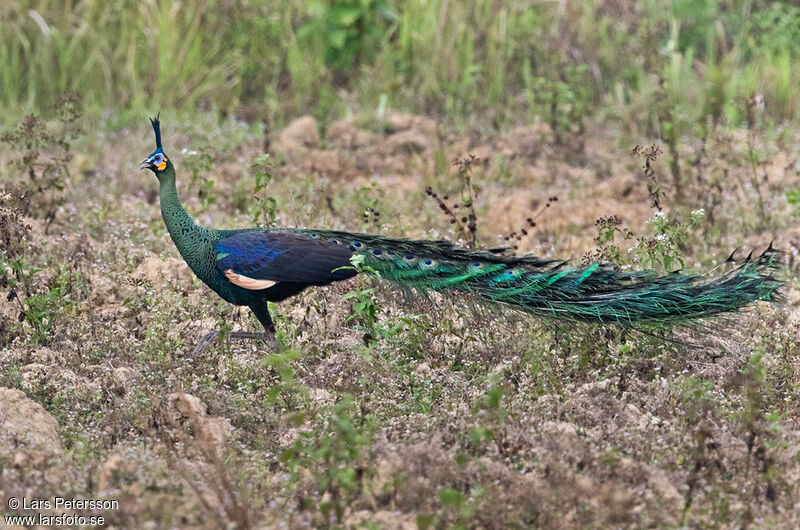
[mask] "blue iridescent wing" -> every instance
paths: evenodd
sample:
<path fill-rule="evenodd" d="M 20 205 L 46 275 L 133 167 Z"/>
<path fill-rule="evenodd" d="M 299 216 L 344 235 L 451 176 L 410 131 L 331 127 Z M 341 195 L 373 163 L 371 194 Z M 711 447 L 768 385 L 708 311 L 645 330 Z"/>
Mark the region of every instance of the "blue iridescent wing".
<path fill-rule="evenodd" d="M 325 283 L 347 279 L 357 274 L 351 269 L 334 270 L 343 267 L 348 267 L 353 253 L 346 247 L 334 243 L 287 231 L 252 231 L 233 234 L 215 243 L 218 269 L 223 272 L 229 269 L 237 274 L 256 279 L 270 280 L 278 282 L 295 282 L 312 284 Z"/>

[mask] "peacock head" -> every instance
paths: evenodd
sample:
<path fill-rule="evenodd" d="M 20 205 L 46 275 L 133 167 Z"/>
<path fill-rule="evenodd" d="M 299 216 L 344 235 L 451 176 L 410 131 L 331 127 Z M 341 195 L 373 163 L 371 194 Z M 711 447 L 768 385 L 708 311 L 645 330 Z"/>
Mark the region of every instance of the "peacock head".
<path fill-rule="evenodd" d="M 149 118 L 153 127 L 156 139 L 156 150 L 152 153 L 140 163 L 141 169 L 150 169 L 160 179 L 162 175 L 167 169 L 173 167 L 170 161 L 163 151 L 161 140 L 160 122 L 159 119 L 160 114 L 155 118 Z"/>

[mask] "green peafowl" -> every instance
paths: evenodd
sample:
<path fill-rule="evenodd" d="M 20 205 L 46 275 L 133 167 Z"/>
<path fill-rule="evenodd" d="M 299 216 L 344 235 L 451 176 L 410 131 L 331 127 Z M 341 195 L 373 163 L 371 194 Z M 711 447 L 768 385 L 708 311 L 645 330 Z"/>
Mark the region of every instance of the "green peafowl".
<path fill-rule="evenodd" d="M 163 151 L 159 118 L 150 119 L 155 133 L 157 149 L 141 162 L 143 169 L 151 169 L 159 180 L 161 213 L 172 240 L 191 270 L 208 286 L 229 303 L 248 306 L 264 327 L 265 333 L 234 332 L 229 337 L 272 339 L 275 330 L 266 303 L 283 301 L 311 286 L 320 286 L 351 278 L 359 272 L 350 264 L 354 255 L 359 255 L 363 265 L 399 287 L 424 292 L 433 291 L 467 293 L 480 300 L 513 308 L 538 317 L 570 322 L 589 322 L 629 327 L 638 325 L 669 326 L 736 310 L 754 301 L 775 299 L 782 282 L 775 278 L 779 253 L 771 246 L 758 257 L 748 257 L 744 263 L 714 277 L 675 273 L 658 275 L 651 271 L 621 272 L 611 264 L 597 263 L 577 268 L 562 261 L 506 254 L 503 250 L 472 250 L 459 247 L 448 241 L 410 240 L 336 231 L 282 228 L 266 229 L 218 230 L 198 226 L 186 212 L 177 196 L 175 168 Z M 213 331 L 202 338 L 194 352 L 198 352 L 217 338 Z"/>

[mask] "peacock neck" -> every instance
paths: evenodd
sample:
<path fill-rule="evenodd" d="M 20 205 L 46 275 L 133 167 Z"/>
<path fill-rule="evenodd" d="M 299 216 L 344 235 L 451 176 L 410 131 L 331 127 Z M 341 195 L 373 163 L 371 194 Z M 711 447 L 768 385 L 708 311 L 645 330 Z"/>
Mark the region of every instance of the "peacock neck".
<path fill-rule="evenodd" d="M 205 233 L 207 229 L 199 227 L 185 210 L 178 197 L 176 186 L 174 168 L 170 164 L 164 172 L 159 175 L 160 187 L 160 201 L 162 216 L 168 231 L 174 243 L 187 263 L 190 257 L 196 255 L 198 248 L 207 238 Z"/>

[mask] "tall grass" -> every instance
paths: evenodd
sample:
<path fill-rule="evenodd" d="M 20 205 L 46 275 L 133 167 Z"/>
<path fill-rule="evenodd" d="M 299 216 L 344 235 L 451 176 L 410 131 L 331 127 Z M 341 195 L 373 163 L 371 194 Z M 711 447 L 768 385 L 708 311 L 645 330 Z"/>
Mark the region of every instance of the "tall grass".
<path fill-rule="evenodd" d="M 787 3 L 758 0 L 685 0 L 532 2 L 525 0 L 405 0 L 337 0 L 256 2 L 251 0 L 162 0 L 84 1 L 6 0 L 0 8 L 0 99 L 5 118 L 48 105 L 63 91 L 80 91 L 91 112 L 112 108 L 120 112 L 168 108 L 191 109 L 201 106 L 272 122 L 310 111 L 322 119 L 332 118 L 349 107 L 370 107 L 385 99 L 389 105 L 450 118 L 487 117 L 495 122 L 543 119 L 566 128 L 602 107 L 640 119 L 645 132 L 660 132 L 657 100 L 667 98 L 677 127 L 690 127 L 709 118 L 737 123 L 746 119 L 740 99 L 763 94 L 766 117 L 773 122 L 796 119 L 800 110 L 800 69 L 792 68 L 800 52 L 800 10 Z"/>

